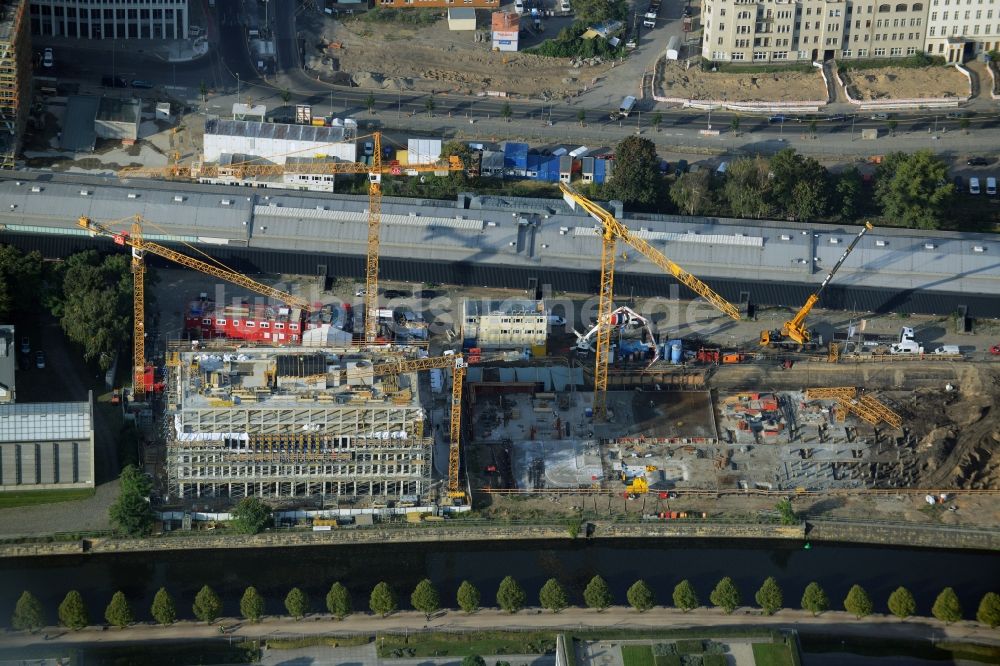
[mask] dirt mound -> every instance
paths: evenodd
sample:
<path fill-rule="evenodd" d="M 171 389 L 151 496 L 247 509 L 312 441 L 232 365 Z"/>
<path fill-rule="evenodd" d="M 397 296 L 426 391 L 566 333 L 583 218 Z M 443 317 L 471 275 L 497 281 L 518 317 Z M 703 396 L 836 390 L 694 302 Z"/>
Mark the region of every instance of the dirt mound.
<path fill-rule="evenodd" d="M 751 74 L 701 71 L 700 67 L 685 68 L 679 61 L 668 61 L 662 64 L 662 73 L 659 79 L 658 94 L 668 97 L 705 100 L 722 100 L 748 102 L 773 101 L 778 102 L 827 100 L 827 94 L 823 79 L 818 70 L 811 72 L 784 72 Z"/>

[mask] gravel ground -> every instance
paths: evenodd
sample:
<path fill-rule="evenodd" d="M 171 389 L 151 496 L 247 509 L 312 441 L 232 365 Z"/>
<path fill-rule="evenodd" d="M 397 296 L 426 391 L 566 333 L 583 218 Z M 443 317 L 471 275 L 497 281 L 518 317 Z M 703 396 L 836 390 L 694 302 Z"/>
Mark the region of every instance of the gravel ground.
<path fill-rule="evenodd" d="M 951 67 L 904 68 L 887 67 L 878 69 L 849 71 L 842 74 L 846 86 L 850 89 L 852 96 L 865 100 L 907 99 L 954 97 L 969 95 L 969 81 L 961 72 Z"/>

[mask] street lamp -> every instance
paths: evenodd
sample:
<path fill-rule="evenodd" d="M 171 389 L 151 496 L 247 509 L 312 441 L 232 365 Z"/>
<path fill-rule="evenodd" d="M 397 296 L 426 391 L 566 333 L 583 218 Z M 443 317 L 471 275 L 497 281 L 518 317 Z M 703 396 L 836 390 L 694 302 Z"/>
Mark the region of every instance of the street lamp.
<path fill-rule="evenodd" d="M 240 75 L 237 71 L 236 75 L 237 81 L 237 103 L 239 103 L 240 95 Z"/>

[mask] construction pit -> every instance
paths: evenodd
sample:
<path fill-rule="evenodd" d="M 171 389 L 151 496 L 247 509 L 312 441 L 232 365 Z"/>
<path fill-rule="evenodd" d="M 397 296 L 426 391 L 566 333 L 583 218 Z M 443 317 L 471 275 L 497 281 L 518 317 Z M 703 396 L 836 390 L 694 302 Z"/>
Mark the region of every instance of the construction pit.
<path fill-rule="evenodd" d="M 573 63 L 570 58 L 545 57 L 521 52 L 493 51 L 490 39 L 490 11 L 478 10 L 476 31 L 450 31 L 445 17 L 428 23 L 379 22 L 360 16 L 342 21 L 327 17 L 301 16 L 297 23 L 307 36 L 306 68 L 332 82 L 369 89 L 402 90 L 476 95 L 491 92 L 548 99 L 557 99 L 573 95 L 592 85 L 611 68 L 612 64 L 595 59 Z M 551 19 L 544 34 L 553 37 L 558 33 L 557 19 Z"/>
<path fill-rule="evenodd" d="M 971 84 L 969 78 L 953 66 L 930 66 L 919 68 L 887 67 L 874 69 L 842 70 L 840 75 L 851 97 L 856 100 L 867 101 L 956 98 L 967 98 L 971 93 Z"/>
<path fill-rule="evenodd" d="M 717 72 L 703 71 L 699 65 L 686 66 L 683 61 L 671 61 L 664 58 L 657 62 L 657 76 L 654 85 L 657 95 L 669 98 L 737 102 L 795 102 L 806 101 L 825 102 L 827 98 L 826 87 L 822 76 L 817 68 L 807 72 L 793 70 L 763 73 Z"/>

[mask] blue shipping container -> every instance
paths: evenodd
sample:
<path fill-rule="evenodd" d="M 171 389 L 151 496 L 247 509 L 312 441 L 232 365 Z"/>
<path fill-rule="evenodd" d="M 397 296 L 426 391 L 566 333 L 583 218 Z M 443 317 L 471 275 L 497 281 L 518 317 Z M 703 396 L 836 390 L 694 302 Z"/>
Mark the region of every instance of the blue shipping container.
<path fill-rule="evenodd" d="M 594 160 L 594 182 L 599 184 L 605 182 L 607 175 L 607 163 L 605 159 L 598 158 Z"/>
<path fill-rule="evenodd" d="M 514 169 L 526 170 L 527 168 L 529 146 L 525 143 L 519 143 L 509 142 L 504 145 L 504 167 Z"/>

